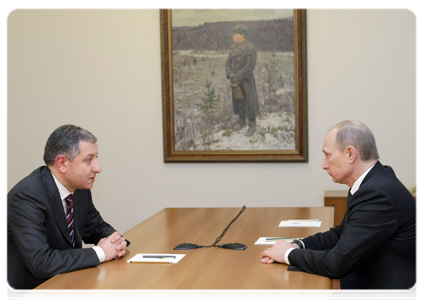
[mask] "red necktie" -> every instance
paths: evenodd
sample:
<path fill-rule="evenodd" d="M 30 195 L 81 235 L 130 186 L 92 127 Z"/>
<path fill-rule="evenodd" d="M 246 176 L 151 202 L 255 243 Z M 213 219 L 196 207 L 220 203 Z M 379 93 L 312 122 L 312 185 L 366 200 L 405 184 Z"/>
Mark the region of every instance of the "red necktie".
<path fill-rule="evenodd" d="M 67 225 L 69 230 L 69 235 L 70 233 L 71 240 L 73 247 L 75 247 L 74 228 L 74 219 L 73 200 L 73 196 L 74 195 L 70 194 L 65 199 L 67 207 L 66 214 Z"/>

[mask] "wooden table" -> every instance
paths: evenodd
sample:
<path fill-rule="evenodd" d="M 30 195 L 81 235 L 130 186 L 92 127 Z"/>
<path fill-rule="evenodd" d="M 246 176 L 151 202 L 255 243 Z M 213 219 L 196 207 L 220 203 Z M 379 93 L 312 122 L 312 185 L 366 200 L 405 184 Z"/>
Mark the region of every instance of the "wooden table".
<path fill-rule="evenodd" d="M 232 250 L 214 247 L 177 251 L 172 249 L 178 244 L 188 242 L 205 246 L 213 244 L 222 231 L 239 212 L 241 208 L 166 208 L 127 232 L 123 235 L 132 242 L 123 259 L 107 262 L 94 267 L 63 274 L 59 274 L 37 287 L 37 289 L 331 289 L 331 280 L 326 277 L 301 272 L 287 271 L 287 265 L 277 263 L 266 265 L 260 263 L 259 256 L 268 247 L 253 245 L 260 236 L 305 237 L 315 233 L 328 230 L 333 224 L 333 207 L 299 208 L 247 208 L 231 226 L 219 244 L 238 242 L 248 245 L 246 250 Z M 187 254 L 178 264 L 150 264 L 130 263 L 126 261 L 138 253 L 170 253 Z M 322 219 L 322 227 L 296 228 L 278 227 L 280 221 L 289 219 Z"/>

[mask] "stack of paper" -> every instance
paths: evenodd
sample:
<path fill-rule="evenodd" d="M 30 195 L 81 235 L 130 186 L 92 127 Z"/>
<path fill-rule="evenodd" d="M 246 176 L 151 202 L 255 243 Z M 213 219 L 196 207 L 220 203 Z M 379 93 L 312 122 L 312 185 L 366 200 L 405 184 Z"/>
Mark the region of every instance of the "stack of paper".
<path fill-rule="evenodd" d="M 285 220 L 280 222 L 279 227 L 320 227 L 321 225 L 321 220 L 315 219 L 308 219 L 304 220 Z"/>
<path fill-rule="evenodd" d="M 136 255 L 132 258 L 127 261 L 127 262 L 132 263 L 170 263 L 175 264 L 179 262 L 185 255 L 186 254 L 150 254 L 146 253 L 144 254 L 138 254 Z"/>
<path fill-rule="evenodd" d="M 293 238 L 275 237 L 260 237 L 255 243 L 255 245 L 272 245 L 276 243 L 276 242 L 280 240 L 288 242 L 291 242 L 296 239 L 300 239 L 298 238 Z"/>

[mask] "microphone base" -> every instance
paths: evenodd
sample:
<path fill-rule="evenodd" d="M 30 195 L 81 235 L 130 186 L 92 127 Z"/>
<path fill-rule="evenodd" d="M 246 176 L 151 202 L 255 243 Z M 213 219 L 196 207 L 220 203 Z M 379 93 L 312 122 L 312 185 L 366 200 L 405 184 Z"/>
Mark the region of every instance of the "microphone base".
<path fill-rule="evenodd" d="M 244 250 L 248 247 L 246 245 L 238 243 L 227 243 L 229 244 L 225 244 L 221 246 L 222 248 L 234 250 Z"/>
<path fill-rule="evenodd" d="M 189 250 L 198 248 L 202 248 L 203 247 L 195 244 L 189 243 L 183 243 L 181 244 L 180 244 L 174 247 L 174 250 Z"/>

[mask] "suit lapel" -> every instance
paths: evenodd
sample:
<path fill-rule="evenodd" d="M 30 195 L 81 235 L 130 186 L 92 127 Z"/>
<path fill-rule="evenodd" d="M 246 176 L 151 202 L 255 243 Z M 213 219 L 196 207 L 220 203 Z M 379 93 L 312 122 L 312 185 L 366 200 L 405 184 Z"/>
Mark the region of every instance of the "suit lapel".
<path fill-rule="evenodd" d="M 77 189 L 74 193 L 74 199 L 73 197 L 74 205 L 74 223 L 75 243 L 75 248 L 81 248 L 82 246 L 82 238 L 79 231 L 79 221 L 78 216 L 80 216 L 79 209 L 81 206 L 81 199 L 80 194 Z"/>
<path fill-rule="evenodd" d="M 382 171 L 384 167 L 383 166 L 378 160 L 374 166 L 365 177 L 362 182 L 361 181 L 360 187 L 366 182 L 374 176 Z M 344 230 L 346 229 L 349 222 L 349 215 L 348 211 L 352 202 L 350 199 L 347 204 L 347 211 L 345 215 L 345 221 Z M 352 200 L 355 194 L 351 197 Z"/>
<path fill-rule="evenodd" d="M 44 188 L 49 199 L 50 207 L 57 225 L 66 240 L 71 244 L 71 240 L 69 232 L 67 225 L 66 218 L 63 205 L 60 196 L 59 192 L 52 176 L 51 171 L 47 168 L 49 167 L 45 167 L 41 170 Z"/>

